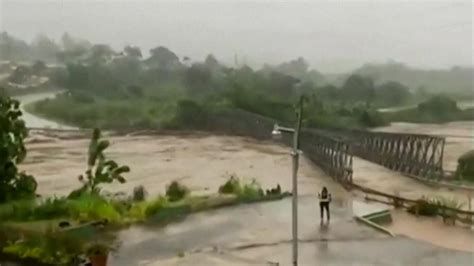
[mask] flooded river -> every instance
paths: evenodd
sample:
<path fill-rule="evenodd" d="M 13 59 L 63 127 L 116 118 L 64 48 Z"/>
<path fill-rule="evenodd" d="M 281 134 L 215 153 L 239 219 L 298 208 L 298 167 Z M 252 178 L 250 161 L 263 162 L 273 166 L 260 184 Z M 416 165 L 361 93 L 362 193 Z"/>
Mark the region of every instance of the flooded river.
<path fill-rule="evenodd" d="M 417 107 L 417 105 L 415 104 L 413 105 L 401 106 L 397 107 L 381 108 L 377 110 L 380 112 L 395 112 L 413 108 Z M 474 101 L 461 101 L 457 102 L 458 107 L 463 110 L 467 109 L 472 108 L 474 107 Z"/>
<path fill-rule="evenodd" d="M 42 93 L 38 93 L 18 96 L 13 97 L 21 102 L 21 108 L 23 111 L 23 118 L 25 121 L 27 126 L 31 128 L 41 128 L 64 129 L 74 129 L 74 127 L 68 126 L 46 119 L 40 117 L 31 113 L 25 112 L 24 107 L 25 106 L 36 101 L 38 101 L 49 98 L 54 98 L 56 94 L 61 92 L 46 92 Z"/>
<path fill-rule="evenodd" d="M 452 122 L 441 124 L 428 124 L 406 123 L 393 123 L 389 126 L 386 127 L 376 128 L 375 131 L 387 132 L 408 133 L 422 134 L 437 135 L 446 137 L 446 142 L 444 151 L 443 164 L 445 170 L 455 170 L 457 165 L 457 159 L 466 152 L 474 149 L 474 121 L 459 121 L 457 122 Z"/>
<path fill-rule="evenodd" d="M 290 262 L 289 246 L 291 218 L 291 199 L 276 202 L 248 205 L 196 214 L 181 222 L 161 228 L 132 227 L 120 233 L 123 245 L 111 259 L 111 265 L 194 265 L 198 263 L 205 265 L 264 265 L 270 261 Z M 274 144 L 241 137 L 202 135 L 197 134 L 192 136 L 122 136 L 110 137 L 111 145 L 108 155 L 119 162 L 129 165 L 132 170 L 127 176 L 127 183 L 106 185 L 108 191 L 132 191 L 135 186 L 144 184 L 150 195 L 163 194 L 167 184 L 174 180 L 178 180 L 188 186 L 195 194 L 215 193 L 220 185 L 226 181 L 230 174 L 234 174 L 246 182 L 256 179 L 265 189 L 280 184 L 283 190 L 291 191 L 291 159 L 288 148 Z M 388 238 L 354 222 L 353 217 L 355 208 L 353 196 L 311 162 L 303 157 L 300 166 L 298 182 L 300 190 L 300 214 L 301 260 L 308 265 L 329 265 L 346 264 L 354 261 L 360 265 L 378 265 L 396 250 L 398 255 L 392 259 L 403 265 L 469 265 L 471 253 L 438 248 L 434 240 L 419 237 L 420 241 L 414 241 L 405 237 Z M 81 138 L 67 139 L 38 135 L 31 137 L 27 144 L 28 156 L 20 169 L 35 174 L 39 185 L 38 192 L 43 195 L 65 195 L 79 185 L 76 177 L 86 169 L 88 139 Z M 415 196 L 436 194 L 441 192 L 380 166 L 361 160 L 355 160 L 355 181 L 365 182 L 387 192 L 399 187 L 401 195 Z M 423 125 L 399 123 L 376 130 L 383 131 L 454 135 L 448 139 L 446 152 L 448 161 L 455 161 L 457 154 L 472 147 L 472 132 L 474 122 L 456 122 L 443 125 Z M 327 186 L 333 196 L 331 225 L 320 225 L 316 195 L 322 186 Z M 25 119 L 29 127 L 69 128 L 59 124 L 25 113 Z M 17 97 L 25 104 L 54 96 L 53 92 Z M 395 228 L 401 234 L 408 234 L 403 225 Z M 460 237 L 451 242 L 461 243 Z M 256 245 L 243 249 L 238 247 Z M 347 256 L 341 256 L 340 249 Z M 462 231 L 463 236 L 470 231 Z M 459 249 L 454 245 L 448 248 Z"/>

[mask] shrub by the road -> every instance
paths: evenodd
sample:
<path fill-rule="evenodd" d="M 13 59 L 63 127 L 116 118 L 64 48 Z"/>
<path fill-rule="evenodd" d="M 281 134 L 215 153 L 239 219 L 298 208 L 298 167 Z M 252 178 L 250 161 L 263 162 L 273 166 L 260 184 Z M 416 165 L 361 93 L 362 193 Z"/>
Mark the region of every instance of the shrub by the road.
<path fill-rule="evenodd" d="M 173 181 L 167 188 L 166 191 L 166 195 L 171 202 L 178 201 L 182 199 L 187 195 L 189 194 L 189 189 L 185 186 L 177 181 Z"/>
<path fill-rule="evenodd" d="M 265 194 L 259 183 L 255 179 L 249 184 L 244 184 L 242 185 L 239 179 L 232 174 L 229 179 L 221 186 L 219 188 L 219 193 L 224 194 L 231 194 L 236 195 L 239 199 L 244 200 L 255 200 L 261 198 L 265 196 Z"/>
<path fill-rule="evenodd" d="M 235 194 L 237 195 L 241 193 L 242 189 L 239 179 L 233 175 L 231 175 L 229 179 L 221 186 L 219 188 L 219 193 L 224 194 Z"/>

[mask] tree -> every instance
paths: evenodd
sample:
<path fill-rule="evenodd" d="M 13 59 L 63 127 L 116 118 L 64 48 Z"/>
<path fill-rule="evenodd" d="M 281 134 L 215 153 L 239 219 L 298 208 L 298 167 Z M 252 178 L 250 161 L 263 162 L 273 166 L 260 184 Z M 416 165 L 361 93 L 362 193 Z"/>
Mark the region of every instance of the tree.
<path fill-rule="evenodd" d="M 29 58 L 31 54 L 31 50 L 27 43 L 23 41 L 17 39 L 11 36 L 6 32 L 2 32 L 0 35 L 0 60 L 24 60 Z"/>
<path fill-rule="evenodd" d="M 180 68 L 181 64 L 178 56 L 170 50 L 168 48 L 161 46 L 155 48 L 150 50 L 150 56 L 145 62 L 149 67 L 154 68 L 173 69 Z"/>
<path fill-rule="evenodd" d="M 453 100 L 447 96 L 441 95 L 437 95 L 432 97 L 427 101 L 420 103 L 417 107 L 419 111 L 436 115 L 445 115 L 447 114 L 459 112 L 460 110 L 457 105 L 456 101 Z"/>
<path fill-rule="evenodd" d="M 124 85 L 132 85 L 136 84 L 139 77 L 142 72 L 142 66 L 140 61 L 138 57 L 130 56 L 123 57 L 119 57 L 114 59 L 108 66 L 112 73 L 113 77 L 120 81 Z"/>
<path fill-rule="evenodd" d="M 91 47 L 91 45 L 88 41 L 80 39 L 75 38 L 68 34 L 69 33 L 64 33 L 61 38 L 61 40 L 62 46 L 65 51 L 74 51 L 81 50 L 85 51 Z"/>
<path fill-rule="evenodd" d="M 285 62 L 273 68 L 273 70 L 281 73 L 291 75 L 300 78 L 304 76 L 308 70 L 309 66 L 305 59 L 301 57 L 297 58 L 288 62 Z"/>
<path fill-rule="evenodd" d="M 190 94 L 194 96 L 202 95 L 208 92 L 213 89 L 212 80 L 212 76 L 211 72 L 209 68 L 202 64 L 194 64 L 186 70 L 184 77 L 184 82 L 187 89 Z"/>
<path fill-rule="evenodd" d="M 377 100 L 383 104 L 393 106 L 405 104 L 409 99 L 411 95 L 409 88 L 398 82 L 391 81 L 381 84 L 383 85 L 378 86 L 377 91 L 376 89 Z"/>
<path fill-rule="evenodd" d="M 184 56 L 182 59 L 182 60 L 184 64 L 184 65 L 189 66 L 191 63 L 191 58 L 187 56 Z"/>
<path fill-rule="evenodd" d="M 37 60 L 32 66 L 31 69 L 34 74 L 38 75 L 40 74 L 47 69 L 47 65 L 42 61 L 41 60 Z"/>
<path fill-rule="evenodd" d="M 88 87 L 89 83 L 89 73 L 88 69 L 84 66 L 80 64 L 68 64 L 67 67 L 68 76 L 66 84 L 68 88 L 73 90 L 76 89 L 84 89 Z"/>
<path fill-rule="evenodd" d="M 89 59 L 87 59 L 91 62 L 98 63 L 109 62 L 112 58 L 116 53 L 109 45 L 101 44 L 95 44 L 97 45 L 93 45 L 90 49 Z"/>
<path fill-rule="evenodd" d="M 30 73 L 30 71 L 28 67 L 24 66 L 19 66 L 17 67 L 16 67 L 12 74 L 9 76 L 8 80 L 11 82 L 19 84 L 23 83 L 27 80 Z"/>
<path fill-rule="evenodd" d="M 211 69 L 218 69 L 220 67 L 219 63 L 215 57 L 211 54 L 209 54 L 206 58 L 204 64 Z"/>
<path fill-rule="evenodd" d="M 207 127 L 206 123 L 208 120 L 208 111 L 204 107 L 197 103 L 193 101 L 189 100 L 180 100 L 177 104 L 177 108 L 174 120 L 175 125 L 180 127 L 201 129 Z"/>
<path fill-rule="evenodd" d="M 295 95 L 296 91 L 295 85 L 300 82 L 300 80 L 292 76 L 272 71 L 266 79 L 265 83 L 266 91 L 270 93 L 274 96 L 279 97 L 286 100 L 290 99 Z"/>
<path fill-rule="evenodd" d="M 257 76 L 253 69 L 248 66 L 245 65 L 241 67 L 236 69 L 233 69 L 228 73 L 227 78 L 228 81 L 232 87 L 239 87 L 240 89 L 245 88 L 247 89 L 254 88 L 256 84 Z"/>
<path fill-rule="evenodd" d="M 18 171 L 17 164 L 21 163 L 26 158 L 26 149 L 24 145 L 24 140 L 27 136 L 27 130 L 24 122 L 21 118 L 22 113 L 19 108 L 19 102 L 3 95 L 0 95 L 0 183 L 0 203 L 12 200 L 35 197 L 37 185 L 36 181 L 33 176 Z"/>
<path fill-rule="evenodd" d="M 142 58 L 142 53 L 139 47 L 129 45 L 124 48 L 124 52 L 126 56 L 137 58 Z"/>
<path fill-rule="evenodd" d="M 35 58 L 35 59 L 48 61 L 52 61 L 56 59 L 56 55 L 60 50 L 59 46 L 53 41 L 46 36 L 44 35 L 38 35 L 33 41 L 31 47 L 32 45 L 33 54 Z"/>
<path fill-rule="evenodd" d="M 351 75 L 346 81 L 342 87 L 343 95 L 346 100 L 353 101 L 362 101 L 366 103 L 366 105 L 370 105 L 373 101 L 375 97 L 375 92 L 374 83 L 372 79 L 370 78 L 357 75 Z"/>
<path fill-rule="evenodd" d="M 320 87 L 316 89 L 316 96 L 321 98 L 323 100 L 328 100 L 329 102 L 333 102 L 341 100 L 341 92 L 336 86 L 330 85 L 325 85 L 327 86 Z"/>
<path fill-rule="evenodd" d="M 130 85 L 132 86 L 127 86 L 127 91 L 131 96 L 138 97 L 142 97 L 144 95 L 143 90 L 143 88 L 139 86 L 135 85 Z"/>

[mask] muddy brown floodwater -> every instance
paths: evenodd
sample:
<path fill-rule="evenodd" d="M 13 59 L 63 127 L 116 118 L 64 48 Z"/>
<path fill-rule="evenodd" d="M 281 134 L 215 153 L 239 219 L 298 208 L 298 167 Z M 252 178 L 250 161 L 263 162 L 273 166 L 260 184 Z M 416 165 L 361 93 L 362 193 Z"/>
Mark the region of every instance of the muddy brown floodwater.
<path fill-rule="evenodd" d="M 445 170 L 455 170 L 457 165 L 457 160 L 459 156 L 468 151 L 474 149 L 474 121 L 464 121 L 460 122 L 453 122 L 441 124 L 427 124 L 405 123 L 393 123 L 389 126 L 386 127 L 376 128 L 375 131 L 390 132 L 406 133 L 425 134 L 445 136 L 446 137 L 446 141 L 444 153 L 443 164 Z"/>
<path fill-rule="evenodd" d="M 449 199 L 454 199 L 464 205 L 461 207 L 468 210 L 469 204 L 469 199 L 474 197 L 474 193 L 470 191 L 455 190 L 441 187 L 429 186 L 395 171 L 390 170 L 384 167 L 354 156 L 353 167 L 354 175 L 353 179 L 355 183 L 380 191 L 392 194 L 398 194 L 404 197 L 416 200 L 424 196 L 429 198 L 433 197 L 442 196 Z M 454 122 L 440 125 L 428 124 L 394 123 L 387 127 L 374 129 L 377 131 L 390 132 L 427 134 L 446 136 L 446 141 L 443 164 L 445 169 L 454 171 L 457 164 L 457 158 L 462 154 L 474 148 L 472 135 L 474 127 L 474 122 Z"/>
<path fill-rule="evenodd" d="M 463 251 L 474 252 L 474 234 L 468 227 L 456 226 L 448 226 L 444 224 L 441 218 L 421 217 L 423 216 L 417 217 L 402 210 L 392 210 L 393 223 L 391 223 L 387 228 L 396 234 L 400 234 L 408 236 L 414 239 L 432 243 L 438 246 Z"/>
<path fill-rule="evenodd" d="M 202 194 L 215 193 L 220 185 L 224 183 L 230 175 L 234 174 L 247 182 L 256 179 L 265 189 L 280 184 L 285 191 L 291 191 L 291 158 L 287 147 L 242 137 L 218 136 L 196 134 L 183 136 L 120 136 L 108 137 L 112 144 L 107 153 L 110 158 L 116 160 L 121 164 L 128 164 L 132 170 L 127 176 L 127 184 L 110 184 L 105 187 L 107 191 L 116 192 L 120 191 L 131 192 L 134 186 L 143 185 L 151 195 L 164 194 L 167 184 L 174 180 L 178 180 L 190 187 L 194 194 Z M 35 175 L 39 184 L 38 193 L 46 196 L 57 195 L 61 196 L 80 186 L 77 177 L 85 172 L 89 139 L 84 137 L 80 138 L 73 133 L 62 137 L 32 133 L 27 140 L 28 158 L 19 168 Z M 399 193 L 403 196 L 417 199 L 421 196 L 440 195 L 457 198 L 463 202 L 467 197 L 458 191 L 429 187 L 403 175 L 359 158 L 354 158 L 354 182 L 388 193 Z M 419 219 L 409 216 L 405 213 L 393 212 L 394 222 L 390 228 L 396 233 L 404 235 L 451 249 L 471 251 L 474 240 L 472 232 L 464 228 L 448 228 L 434 219 Z M 444 156 L 445 169 L 454 170 L 458 156 L 473 148 L 473 137 L 474 122 L 455 122 L 442 125 L 395 123 L 388 127 L 375 129 L 381 131 L 435 134 L 448 136 Z M 335 203 L 351 202 L 351 194 L 344 190 L 319 168 L 303 157 L 301 161 L 298 182 L 301 195 L 315 196 L 322 186 L 327 186 L 333 195 Z M 64 127 L 31 115 L 25 118 L 28 124 L 38 121 L 40 127 L 49 126 L 53 128 Z M 412 243 L 401 238 L 383 244 L 382 246 L 402 241 L 402 246 Z M 237 260 L 235 265 L 241 265 L 243 261 Z M 271 254 L 276 254 L 276 249 L 271 249 Z M 340 244 L 352 243 L 347 241 Z M 329 261 L 336 259 L 331 257 Z M 222 264 L 216 261 L 216 265 Z"/>
<path fill-rule="evenodd" d="M 288 148 L 268 142 L 263 142 L 241 137 L 214 136 L 204 135 L 195 135 L 191 136 L 136 136 L 110 137 L 111 147 L 106 153 L 112 159 L 130 166 L 131 172 L 126 175 L 127 184 L 110 184 L 105 187 L 110 191 L 132 191 L 133 187 L 143 184 L 151 196 L 165 192 L 165 186 L 174 180 L 178 180 L 190 187 L 193 193 L 215 193 L 220 185 L 233 173 L 246 182 L 251 182 L 254 178 L 266 189 L 280 184 L 284 190 L 291 191 L 291 159 Z M 38 192 L 43 195 L 64 195 L 80 185 L 77 178 L 86 168 L 86 155 L 89 140 L 85 138 L 67 140 L 39 135 L 31 135 L 27 141 L 28 157 L 22 165 L 21 169 L 35 174 L 39 184 Z M 343 189 L 322 171 L 303 157 L 300 167 L 299 180 L 301 195 L 310 194 L 315 195 L 324 185 L 328 186 L 334 195 L 343 195 Z"/>

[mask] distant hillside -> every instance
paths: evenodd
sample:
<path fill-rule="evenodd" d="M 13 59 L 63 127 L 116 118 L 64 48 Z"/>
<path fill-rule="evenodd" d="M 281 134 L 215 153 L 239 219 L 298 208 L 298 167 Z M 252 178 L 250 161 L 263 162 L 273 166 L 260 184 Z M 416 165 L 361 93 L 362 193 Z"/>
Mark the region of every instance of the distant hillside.
<path fill-rule="evenodd" d="M 371 77 L 377 83 L 388 81 L 397 81 L 406 85 L 413 89 L 423 88 L 428 92 L 440 92 L 458 94 L 472 94 L 474 88 L 473 86 L 474 68 L 462 67 L 454 67 L 450 69 L 432 70 L 423 70 L 409 67 L 399 63 L 387 63 L 385 64 L 367 64 L 355 70 L 354 73 Z"/>

